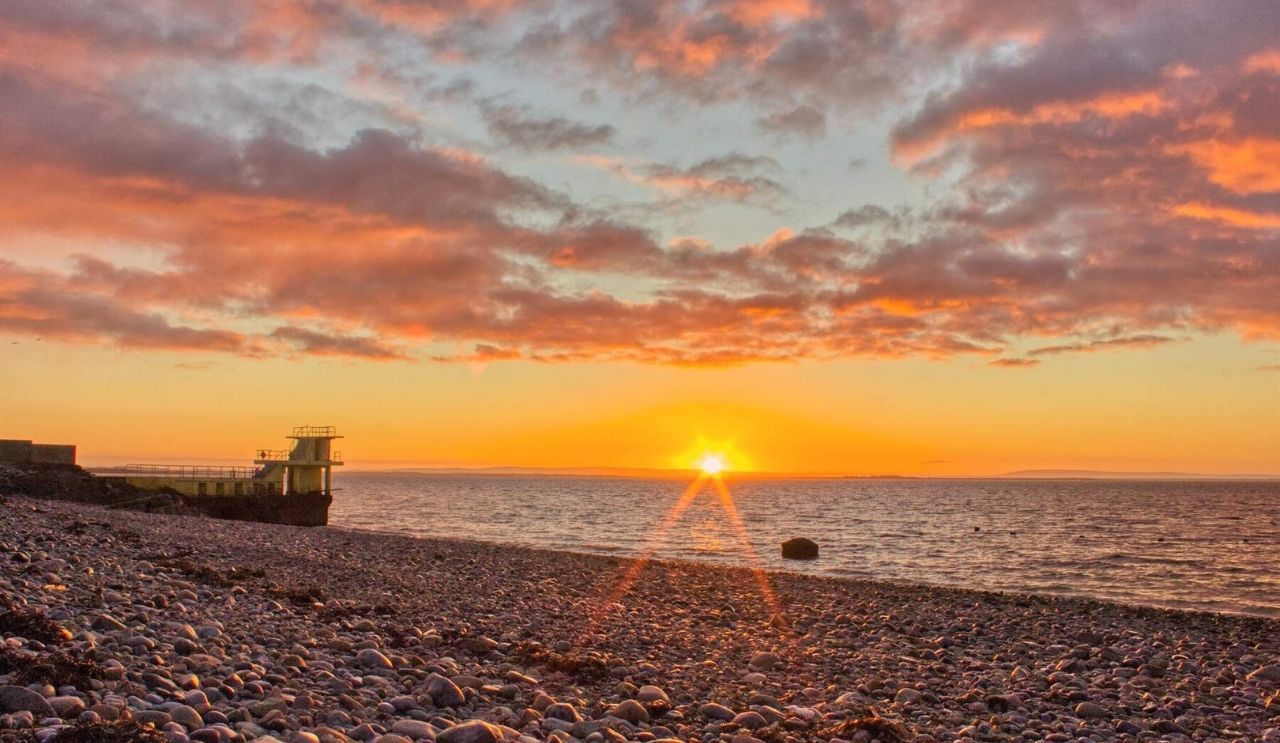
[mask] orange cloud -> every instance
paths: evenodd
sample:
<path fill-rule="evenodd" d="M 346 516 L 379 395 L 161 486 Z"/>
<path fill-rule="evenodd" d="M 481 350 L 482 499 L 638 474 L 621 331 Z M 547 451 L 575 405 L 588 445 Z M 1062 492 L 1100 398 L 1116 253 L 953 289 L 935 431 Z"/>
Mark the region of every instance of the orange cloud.
<path fill-rule="evenodd" d="M 1173 152 L 1189 154 L 1196 164 L 1208 172 L 1211 181 L 1239 194 L 1269 193 L 1280 192 L 1280 139 L 1256 137 L 1227 141 L 1219 139 L 1204 140 L 1170 148 Z"/>
<path fill-rule="evenodd" d="M 1000 127 L 1024 127 L 1040 125 L 1058 126 L 1078 122 L 1090 117 L 1109 119 L 1123 119 L 1135 116 L 1155 116 L 1168 109 L 1172 104 L 1160 91 L 1150 90 L 1137 92 L 1108 92 L 1088 100 L 1050 101 L 1036 105 L 1025 111 L 1004 107 L 990 107 L 967 111 L 959 115 L 948 126 L 936 128 L 927 137 L 901 141 L 895 148 L 895 155 L 907 162 L 918 160 L 932 153 L 949 140 L 966 133 Z"/>
<path fill-rule="evenodd" d="M 727 14 L 748 26 L 759 26 L 781 20 L 808 19 L 820 15 L 820 11 L 812 0 L 739 0 L 730 4 Z"/>
<path fill-rule="evenodd" d="M 1280 49 L 1269 49 L 1252 55 L 1247 58 L 1242 69 L 1247 73 L 1264 72 L 1280 75 Z"/>
<path fill-rule="evenodd" d="M 1221 222 L 1232 226 L 1250 229 L 1271 229 L 1280 228 L 1280 214 L 1254 212 L 1223 206 L 1194 202 L 1176 205 L 1173 210 L 1176 214 L 1197 219 Z"/>

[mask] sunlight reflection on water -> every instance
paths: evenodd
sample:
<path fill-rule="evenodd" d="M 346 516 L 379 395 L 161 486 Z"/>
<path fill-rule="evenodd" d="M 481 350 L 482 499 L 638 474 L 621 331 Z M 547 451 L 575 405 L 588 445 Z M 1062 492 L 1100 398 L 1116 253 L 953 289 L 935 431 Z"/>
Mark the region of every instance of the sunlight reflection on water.
<path fill-rule="evenodd" d="M 769 568 L 829 575 L 1085 596 L 1142 604 L 1280 616 L 1280 484 L 1273 482 L 1159 482 L 965 480 L 786 480 L 733 482 L 729 482 L 753 542 Z M 635 555 L 649 546 L 649 535 L 688 483 L 645 479 L 346 473 L 334 476 L 337 488 L 330 518 L 331 525 L 423 536 L 459 538 L 605 554 Z M 671 531 L 657 556 L 745 565 L 745 556 L 712 493 L 698 498 Z M 821 559 L 811 562 L 782 561 L 777 545 L 794 536 L 808 536 L 821 544 Z"/>

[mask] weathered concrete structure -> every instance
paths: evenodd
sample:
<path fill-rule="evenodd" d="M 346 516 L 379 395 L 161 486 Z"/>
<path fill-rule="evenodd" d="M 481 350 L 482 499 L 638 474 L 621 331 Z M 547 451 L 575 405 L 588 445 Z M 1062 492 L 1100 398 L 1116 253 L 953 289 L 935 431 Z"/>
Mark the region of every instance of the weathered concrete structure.
<path fill-rule="evenodd" d="M 74 465 L 76 461 L 76 447 L 72 445 L 38 444 L 30 440 L 0 439 L 0 463 L 15 464 L 65 464 Z"/>
<path fill-rule="evenodd" d="M 171 489 L 185 496 L 220 496 L 332 494 L 331 476 L 332 466 L 342 466 L 341 454 L 332 450 L 332 441 L 340 437 L 332 426 L 299 426 L 288 436 L 296 442 L 291 449 L 272 450 L 260 449 L 254 461 L 256 467 L 230 467 L 187 465 L 127 465 L 122 474 L 132 486 L 147 489 Z"/>
<path fill-rule="evenodd" d="M 185 504 L 215 517 L 310 526 L 327 524 L 327 509 L 332 501 L 332 467 L 343 465 L 340 452 L 333 451 L 332 442 L 340 437 L 333 426 L 298 426 L 288 436 L 295 441 L 291 448 L 277 450 L 259 449 L 253 467 L 230 467 L 187 465 L 129 465 L 118 471 L 104 474 L 124 478 L 128 484 L 143 490 L 169 490 L 181 495 Z"/>

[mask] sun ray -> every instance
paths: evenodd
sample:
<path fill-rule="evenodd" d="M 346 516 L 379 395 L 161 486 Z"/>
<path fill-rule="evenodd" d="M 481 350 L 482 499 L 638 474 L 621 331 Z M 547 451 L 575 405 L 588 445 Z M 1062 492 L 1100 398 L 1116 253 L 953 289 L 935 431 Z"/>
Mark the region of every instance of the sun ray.
<path fill-rule="evenodd" d="M 599 624 L 607 618 L 613 607 L 630 589 L 646 565 L 665 543 L 667 534 L 698 495 L 709 476 L 704 473 L 699 475 L 685 490 L 660 523 L 652 532 L 645 550 L 633 560 L 601 604 L 592 614 L 588 626 L 583 630 L 582 636 L 590 634 Z"/>
<path fill-rule="evenodd" d="M 591 635 L 610 615 L 630 590 L 654 555 L 665 545 L 670 531 L 709 482 L 741 549 L 748 561 L 748 567 L 758 585 L 770 614 L 771 623 L 778 621 L 782 629 L 787 626 L 780 602 L 772 588 L 769 578 L 722 473 L 726 466 L 722 455 L 707 453 L 699 462 L 700 472 L 652 532 L 645 549 L 639 556 L 633 559 L 595 610 L 590 612 L 587 623 L 580 635 L 578 644 Z"/>
<path fill-rule="evenodd" d="M 738 538 L 739 544 L 746 552 L 750 569 L 758 584 L 772 617 L 779 617 L 785 622 L 780 603 L 772 589 L 767 573 L 764 569 L 762 561 L 751 540 L 734 499 L 722 477 L 717 476 L 710 478 L 722 506 Z"/>

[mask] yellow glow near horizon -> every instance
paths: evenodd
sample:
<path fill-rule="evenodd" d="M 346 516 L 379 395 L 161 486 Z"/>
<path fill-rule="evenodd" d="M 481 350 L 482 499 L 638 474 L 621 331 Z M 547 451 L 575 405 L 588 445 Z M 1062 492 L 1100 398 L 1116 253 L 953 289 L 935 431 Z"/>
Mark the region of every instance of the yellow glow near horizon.
<path fill-rule="evenodd" d="M 684 470 L 692 469 L 709 476 L 717 476 L 728 470 L 750 473 L 756 470 L 755 462 L 737 445 L 737 433 L 731 438 L 725 438 L 730 432 L 721 427 L 721 435 L 713 438 L 700 433 L 691 445 L 680 454 L 670 459 L 668 466 L 673 469 Z M 707 427 L 715 416 L 704 410 L 689 410 L 686 416 L 679 416 L 688 421 L 682 425 L 689 428 L 700 427 Z"/>
<path fill-rule="evenodd" d="M 725 459 L 721 454 L 708 452 L 703 455 L 699 461 L 699 468 L 704 474 L 712 476 L 719 476 L 727 467 Z"/>
<path fill-rule="evenodd" d="M 1029 370 L 995 368 L 982 361 L 875 361 L 743 366 L 716 370 L 612 365 L 494 364 L 480 377 L 457 365 L 352 363 L 320 360 L 238 359 L 1 340 L 5 388 L 0 393 L 0 437 L 77 444 L 80 462 L 92 466 L 145 462 L 245 464 L 259 448 L 281 446 L 290 427 L 308 422 L 338 425 L 347 466 L 342 471 L 415 466 L 475 467 L 494 466 L 700 471 L 699 460 L 706 452 L 720 453 L 734 476 L 774 473 L 849 475 L 983 476 L 1033 468 L 1280 474 L 1280 397 L 1275 352 L 1220 336 L 1144 350 L 1055 357 Z M 360 389 L 359 395 L 331 394 L 338 389 Z"/>

